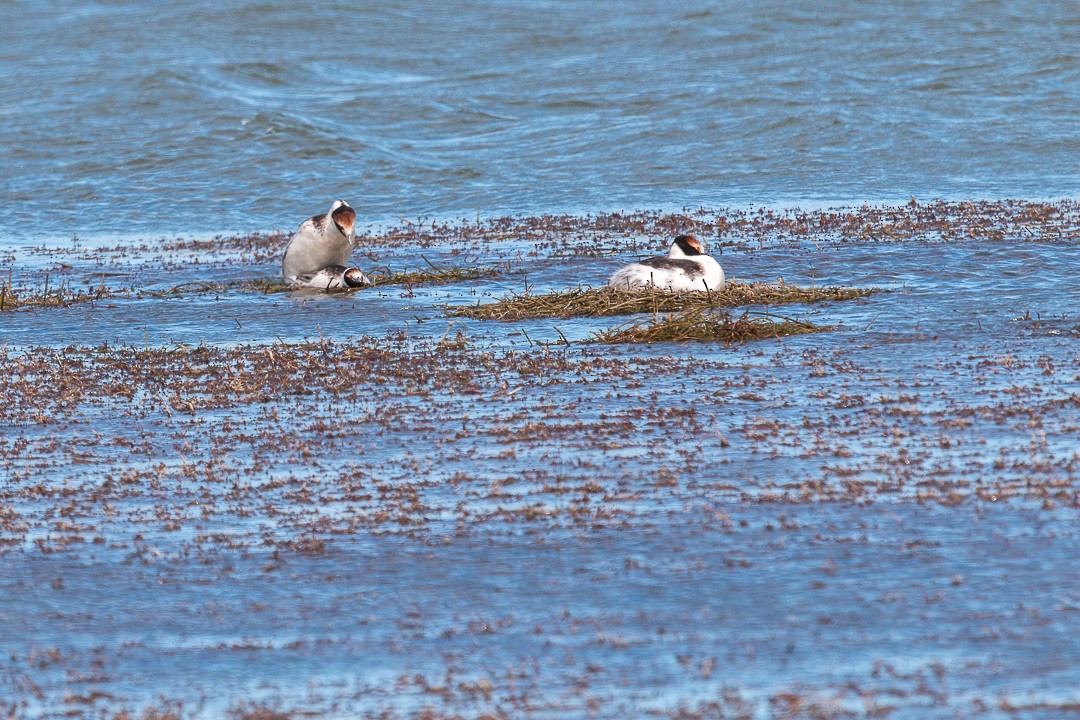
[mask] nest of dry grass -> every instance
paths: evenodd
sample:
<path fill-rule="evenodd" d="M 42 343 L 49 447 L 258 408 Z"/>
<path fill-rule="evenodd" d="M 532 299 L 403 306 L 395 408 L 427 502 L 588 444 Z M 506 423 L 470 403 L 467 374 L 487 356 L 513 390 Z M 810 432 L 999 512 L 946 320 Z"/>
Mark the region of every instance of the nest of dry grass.
<path fill-rule="evenodd" d="M 253 292 L 269 294 L 293 291 L 298 289 L 287 285 L 278 277 L 264 277 L 228 282 L 195 281 L 180 284 L 161 290 L 118 289 L 106 287 L 103 280 L 97 288 L 80 289 L 73 287 L 70 281 L 51 284 L 47 275 L 41 287 L 17 286 L 10 282 L 0 281 L 0 311 L 34 307 L 39 308 L 67 307 L 77 303 L 112 298 L 148 297 L 163 298 L 236 292 Z M 435 285 L 462 282 L 492 276 L 502 271 L 499 267 L 457 268 L 433 267 L 410 271 L 392 271 L 388 268 L 377 268 L 368 275 L 375 287 L 397 285 Z M 353 292 L 364 288 L 338 288 L 319 292 Z"/>
<path fill-rule="evenodd" d="M 692 341 L 707 342 L 737 343 L 831 330 L 832 326 L 821 326 L 791 318 L 753 317 L 745 314 L 734 318 L 730 313 L 707 307 L 702 307 L 683 312 L 674 313 L 628 324 L 594 334 L 594 342 L 608 344 L 631 343 L 678 342 Z"/>
<path fill-rule="evenodd" d="M 432 266 L 431 270 L 423 270 L 396 272 L 391 271 L 387 268 L 377 268 L 366 275 L 375 287 L 386 285 L 428 285 L 449 284 L 489 277 L 499 274 L 500 269 L 496 267 L 454 268 L 444 268 Z"/>
<path fill-rule="evenodd" d="M 490 276 L 500 273 L 499 268 L 493 267 L 469 268 L 440 268 L 434 267 L 429 270 L 401 271 L 395 272 L 387 268 L 378 268 L 366 275 L 372 282 L 372 286 L 363 286 L 355 288 L 341 288 L 319 289 L 318 293 L 350 293 L 373 287 L 396 285 L 432 285 L 456 283 Z M 226 283 L 194 282 L 181 284 L 166 290 L 146 293 L 153 297 L 164 297 L 189 294 L 222 293 L 231 291 L 248 292 L 257 292 L 266 294 L 295 291 L 305 289 L 286 285 L 278 277 L 264 278 Z"/>
<path fill-rule="evenodd" d="M 222 283 L 199 281 L 184 283 L 159 291 L 144 291 L 144 295 L 155 298 L 164 298 L 176 296 L 207 294 L 220 294 L 237 291 L 246 292 L 258 292 L 267 294 L 288 291 L 289 287 L 283 284 L 279 278 L 258 278 L 257 279 Z"/>
<path fill-rule="evenodd" d="M 496 302 L 471 306 L 452 306 L 447 308 L 449 316 L 475 319 L 511 321 L 551 318 L 602 317 L 649 313 L 653 314 L 755 305 L 772 305 L 850 300 L 872 294 L 876 289 L 828 287 L 801 287 L 784 283 L 751 283 L 731 282 L 721 291 L 701 291 L 674 293 L 657 290 L 629 291 L 607 287 L 596 289 L 584 287 L 539 295 L 516 295 Z"/>

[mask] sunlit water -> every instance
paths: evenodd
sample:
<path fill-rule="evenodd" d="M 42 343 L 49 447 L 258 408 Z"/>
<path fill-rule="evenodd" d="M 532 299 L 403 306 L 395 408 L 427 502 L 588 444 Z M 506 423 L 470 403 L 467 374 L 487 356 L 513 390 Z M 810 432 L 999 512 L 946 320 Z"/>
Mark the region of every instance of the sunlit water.
<path fill-rule="evenodd" d="M 0 5 L 0 194 L 0 243 L 103 233 L 116 237 L 288 229 L 338 196 L 348 198 L 366 219 L 444 217 L 664 207 L 881 201 L 933 198 L 1075 196 L 1080 188 L 1080 11 L 1068 0 L 1040 3 L 908 0 L 893 3 L 569 2 L 514 0 L 510 2 L 362 3 L 193 2 L 185 4 L 10 2 Z"/>
<path fill-rule="evenodd" d="M 64 307 L 0 313 L 0 342 L 11 354 L 41 344 L 66 363 L 63 348 L 272 347 L 304 341 L 374 344 L 407 332 L 402 358 L 464 333 L 468 352 L 566 353 L 571 370 L 509 388 L 491 380 L 475 394 L 397 387 L 359 376 L 349 405 L 315 393 L 185 415 L 153 388 L 139 388 L 136 401 L 89 397 L 49 418 L 0 427 L 8 477 L 0 480 L 0 510 L 26 527 L 0 536 L 0 708 L 27 717 L 98 716 L 175 699 L 194 717 L 218 717 L 249 700 L 326 717 L 420 714 L 625 718 L 719 705 L 735 717 L 734 691 L 758 718 L 784 716 L 784 696 L 805 695 L 804 716 L 997 717 L 1064 717 L 1079 699 L 1075 538 L 1080 257 L 1074 239 L 729 246 L 719 258 L 732 278 L 881 288 L 863 301 L 770 309 L 837 328 L 831 332 L 743 346 L 600 347 L 583 344 L 615 320 L 451 322 L 442 306 L 601 283 L 625 257 L 548 257 L 523 239 L 430 248 L 368 243 L 353 258 L 365 268 L 504 263 L 501 275 L 454 285 L 369 290 L 342 296 L 230 291 L 148 296 L 193 281 L 224 283 L 277 275 L 277 261 L 161 251 L 154 238 L 291 229 L 340 195 L 368 222 L 662 207 L 898 203 L 934 197 L 1076 197 L 1079 181 L 1080 13 L 1073 3 L 734 4 L 521 2 L 362 6 L 299 4 L 0 3 L 0 255 L 15 284 L 107 285 L 137 292 Z M 277 543 L 383 508 L 380 488 L 415 490 L 425 503 L 416 527 L 321 533 L 326 553 L 285 552 Z M 607 525 L 480 519 L 504 509 L 563 508 L 578 500 L 544 486 L 601 486 L 585 504 L 623 513 Z M 806 482 L 843 489 L 849 480 L 896 488 L 838 502 L 776 500 Z M 300 483 L 330 495 L 350 477 L 375 499 L 308 505 L 290 499 Z M 158 467 L 160 485 L 135 485 L 128 500 L 101 503 L 98 488 Z M 572 372 L 598 354 L 628 360 L 623 378 Z M 958 506 L 918 498 L 940 486 L 964 491 Z M 623 429 L 600 446 L 590 430 L 618 420 Z M 571 429 L 551 439 L 534 439 L 537 425 Z M 291 449 L 297 437 L 317 447 L 314 457 Z M 1059 489 L 1047 503 L 1031 487 Z M 36 483 L 55 492 L 27 499 Z"/>

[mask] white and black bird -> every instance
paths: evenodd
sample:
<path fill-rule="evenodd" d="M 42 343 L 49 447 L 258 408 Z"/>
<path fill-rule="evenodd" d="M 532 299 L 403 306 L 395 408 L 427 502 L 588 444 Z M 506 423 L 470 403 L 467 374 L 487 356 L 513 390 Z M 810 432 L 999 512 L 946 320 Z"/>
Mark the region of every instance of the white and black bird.
<path fill-rule="evenodd" d="M 667 255 L 642 260 L 620 268 L 611 277 L 608 284 L 613 288 L 628 290 L 652 287 L 672 291 L 719 291 L 725 286 L 725 274 L 718 262 L 706 254 L 700 241 L 692 235 L 679 235 L 675 239 Z"/>
<path fill-rule="evenodd" d="M 315 216 L 303 222 L 292 236 L 286 246 L 282 266 L 283 277 L 287 284 L 323 289 L 353 287 L 368 283 L 362 272 L 355 268 L 345 267 L 352 250 L 356 213 L 345 200 L 336 200 L 325 215 Z"/>
<path fill-rule="evenodd" d="M 299 276 L 292 284 L 299 286 L 321 290 L 350 289 L 372 284 L 359 268 L 340 265 L 330 265 L 311 275 Z"/>

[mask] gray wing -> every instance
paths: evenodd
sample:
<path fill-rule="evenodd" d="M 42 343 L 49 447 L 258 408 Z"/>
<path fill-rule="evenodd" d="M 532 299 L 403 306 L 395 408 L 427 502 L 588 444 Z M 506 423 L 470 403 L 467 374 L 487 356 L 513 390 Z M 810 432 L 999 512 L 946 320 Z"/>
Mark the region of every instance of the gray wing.
<path fill-rule="evenodd" d="M 684 272 L 690 279 L 704 276 L 705 271 L 701 264 L 691 259 L 683 259 L 663 257 L 656 257 L 640 261 L 639 264 L 659 269 Z"/>

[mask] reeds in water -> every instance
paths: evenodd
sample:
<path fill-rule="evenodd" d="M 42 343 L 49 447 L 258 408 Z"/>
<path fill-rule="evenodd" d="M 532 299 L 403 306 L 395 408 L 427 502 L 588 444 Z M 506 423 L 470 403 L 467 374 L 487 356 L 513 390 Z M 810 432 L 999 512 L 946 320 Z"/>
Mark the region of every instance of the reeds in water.
<path fill-rule="evenodd" d="M 22 287 L 16 288 L 10 280 L 0 280 L 0 312 L 30 307 L 48 308 L 67 307 L 78 303 L 103 299 L 114 296 L 117 292 L 104 286 L 104 276 L 96 289 L 89 285 L 85 290 L 72 287 L 70 281 L 63 281 L 50 287 L 50 277 L 46 274 L 41 288 Z"/>
<path fill-rule="evenodd" d="M 342 288 L 316 289 L 320 293 L 349 293 L 377 287 L 395 285 L 426 285 L 454 283 L 491 276 L 500 273 L 499 268 L 493 267 L 469 268 L 439 268 L 434 267 L 430 270 L 400 271 L 396 272 L 386 268 L 378 268 L 366 275 L 372 282 L 372 286 L 362 286 L 355 288 Z M 184 283 L 165 290 L 147 292 L 152 297 L 164 297 L 191 294 L 209 294 L 231 292 L 257 292 L 265 294 L 284 292 L 307 289 L 287 285 L 278 277 L 263 277 L 254 279 L 224 283 L 204 282 L 194 282 Z"/>
<path fill-rule="evenodd" d="M 745 315 L 734 317 L 729 313 L 706 307 L 702 307 L 635 322 L 596 333 L 594 342 L 608 344 L 631 343 L 678 342 L 686 341 L 736 343 L 824 331 L 832 328 L 790 318 L 756 317 Z"/>
<path fill-rule="evenodd" d="M 455 268 L 447 268 L 432 266 L 431 270 L 421 270 L 394 272 L 387 269 L 380 268 L 366 274 L 375 287 L 386 285 L 427 285 L 448 284 L 478 279 L 497 275 L 501 270 L 496 267 Z"/>
<path fill-rule="evenodd" d="M 600 317 L 653 313 L 685 312 L 713 308 L 726 308 L 750 305 L 770 305 L 850 300 L 872 294 L 876 289 L 825 287 L 801 287 L 784 283 L 752 283 L 730 282 L 720 291 L 701 291 L 674 293 L 657 290 L 629 291 L 606 287 L 596 289 L 584 287 L 537 295 L 528 294 L 512 296 L 496 302 L 471 306 L 448 307 L 448 315 L 475 319 L 511 321 L 551 318 Z"/>

